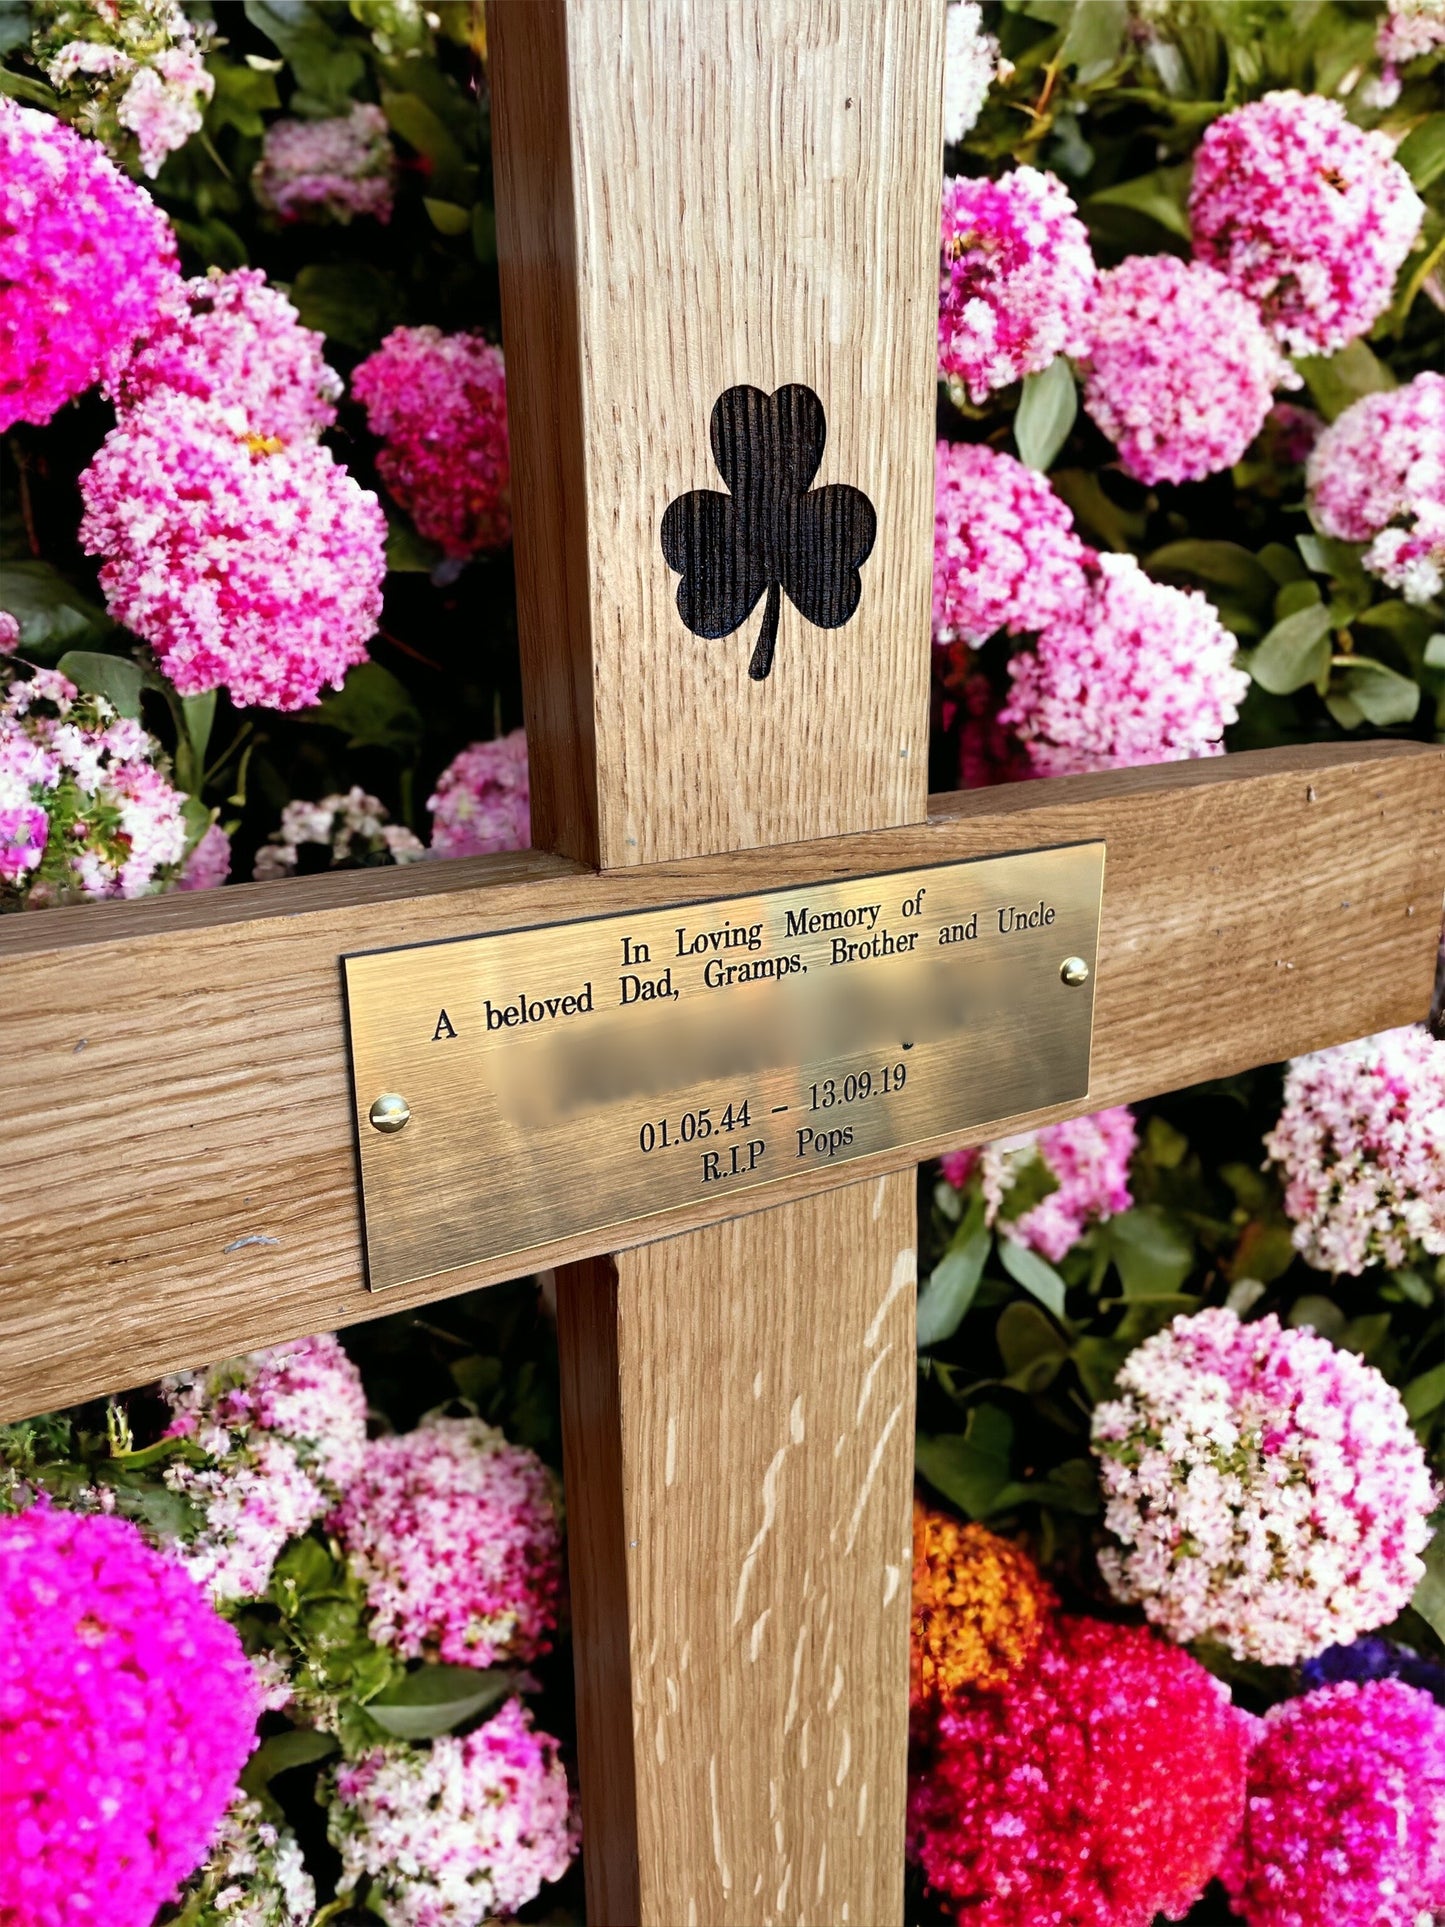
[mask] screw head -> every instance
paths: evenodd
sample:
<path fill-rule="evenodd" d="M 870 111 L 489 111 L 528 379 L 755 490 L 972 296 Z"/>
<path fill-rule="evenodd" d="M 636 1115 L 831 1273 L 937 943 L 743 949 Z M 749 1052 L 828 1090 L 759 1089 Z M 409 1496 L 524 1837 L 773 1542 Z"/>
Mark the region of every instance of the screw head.
<path fill-rule="evenodd" d="M 406 1099 L 399 1094 L 387 1093 L 379 1096 L 373 1101 L 368 1114 L 371 1125 L 381 1133 L 390 1134 L 400 1131 L 407 1123 L 411 1114 Z"/>
<path fill-rule="evenodd" d="M 1081 986 L 1089 980 L 1090 973 L 1089 966 L 1085 959 L 1077 956 L 1070 956 L 1065 959 L 1060 968 L 1060 977 L 1065 984 L 1072 987 Z"/>

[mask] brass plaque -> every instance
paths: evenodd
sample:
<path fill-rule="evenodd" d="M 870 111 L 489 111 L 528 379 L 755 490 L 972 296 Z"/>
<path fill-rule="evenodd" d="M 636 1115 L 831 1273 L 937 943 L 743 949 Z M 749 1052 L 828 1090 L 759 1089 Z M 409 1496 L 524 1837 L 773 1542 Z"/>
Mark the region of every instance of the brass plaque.
<path fill-rule="evenodd" d="M 607 1230 L 712 1197 L 750 1193 L 800 1172 L 907 1147 L 1048 1105 L 1087 1098 L 1104 844 L 1096 843 L 958 864 L 926 867 L 353 956 L 344 958 L 370 1287 L 379 1290 L 485 1260 L 524 1257 L 558 1239 Z"/>

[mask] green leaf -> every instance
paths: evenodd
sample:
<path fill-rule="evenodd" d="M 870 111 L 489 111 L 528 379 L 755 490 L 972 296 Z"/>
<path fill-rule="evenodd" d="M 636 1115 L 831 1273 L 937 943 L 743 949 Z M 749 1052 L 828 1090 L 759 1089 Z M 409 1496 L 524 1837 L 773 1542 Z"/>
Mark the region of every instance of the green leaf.
<path fill-rule="evenodd" d="M 1283 543 L 1271 542 L 1264 545 L 1258 553 L 1258 561 L 1269 573 L 1275 582 L 1281 585 L 1302 579 L 1305 574 L 1304 566 L 1296 552 Z"/>
<path fill-rule="evenodd" d="M 1102 1501 L 1094 1462 L 1090 1459 L 1074 1459 L 1061 1462 L 1045 1479 L 1029 1481 L 1011 1481 L 997 1494 L 993 1508 L 995 1512 L 1013 1509 L 1022 1504 L 1036 1504 L 1083 1517 L 1095 1516 L 1102 1510 Z"/>
<path fill-rule="evenodd" d="M 90 603 L 50 564 L 40 560 L 6 561 L 0 581 L 0 606 L 20 623 L 19 649 L 22 654 L 43 654 L 83 638 L 96 639 L 113 627 L 104 611 Z"/>
<path fill-rule="evenodd" d="M 325 697 L 309 714 L 311 720 L 347 733 L 349 748 L 376 747 L 390 749 L 404 755 L 414 754 L 420 742 L 423 727 L 421 715 L 403 683 L 382 665 L 367 661 L 348 672 L 342 689 Z"/>
<path fill-rule="evenodd" d="M 1286 583 L 1280 587 L 1274 597 L 1273 615 L 1274 621 L 1279 621 L 1303 609 L 1312 607 L 1323 602 L 1320 585 L 1313 577 L 1305 576 L 1298 580 Z"/>
<path fill-rule="evenodd" d="M 1067 1359 L 1067 1341 L 1056 1325 L 1031 1303 L 1015 1300 L 1003 1308 L 996 1325 L 996 1340 L 1003 1362 L 1007 1382 L 1016 1389 L 1031 1394 L 1043 1392 Z"/>
<path fill-rule="evenodd" d="M 1391 389 L 1396 385 L 1394 375 L 1374 354 L 1363 339 L 1357 339 L 1331 357 L 1297 357 L 1295 363 L 1320 411 L 1328 421 L 1333 421 L 1349 406 L 1365 394 Z"/>
<path fill-rule="evenodd" d="M 383 1697 L 370 1700 L 365 1708 L 368 1717 L 392 1737 L 411 1741 L 433 1738 L 448 1732 L 501 1700 L 516 1688 L 515 1675 L 500 1669 L 481 1670 L 458 1665 L 425 1665 L 405 1677 Z"/>
<path fill-rule="evenodd" d="M 1178 1221 L 1156 1205 L 1133 1208 L 1104 1222 L 1098 1233 L 1119 1271 L 1126 1298 L 1157 1297 L 1177 1293 L 1194 1265 L 1194 1243 Z"/>
<path fill-rule="evenodd" d="M 1088 84 L 1110 70 L 1120 57 L 1128 19 L 1128 0 L 1088 0 L 1088 4 L 1076 5 L 1057 57 L 1060 65 L 1073 65 L 1080 83 Z"/>
<path fill-rule="evenodd" d="M 417 151 L 431 161 L 435 170 L 442 174 L 455 174 L 465 166 L 465 158 L 460 147 L 438 114 L 415 92 L 384 93 L 382 104 L 389 126 Z"/>
<path fill-rule="evenodd" d="M 328 1758 L 337 1751 L 337 1741 L 333 1736 L 308 1728 L 293 1728 L 266 1738 L 251 1757 L 240 1779 L 240 1788 L 254 1798 L 262 1795 L 275 1777 L 284 1772 Z"/>
<path fill-rule="evenodd" d="M 336 341 L 366 353 L 375 347 L 401 314 L 395 283 L 389 275 L 363 261 L 330 264 L 310 262 L 298 272 L 290 294 L 303 323 Z"/>
<path fill-rule="evenodd" d="M 1191 236 L 1186 207 L 1190 169 L 1186 165 L 1159 169 L 1089 195 L 1084 205 L 1084 213 L 1094 207 L 1122 207 L 1145 215 L 1159 226 L 1187 241 Z M 1077 10 L 1083 13 L 1090 11 L 1086 5 Z"/>
<path fill-rule="evenodd" d="M 1328 575 L 1333 578 L 1353 581 L 1364 577 L 1362 560 L 1364 546 L 1312 534 L 1297 537 L 1297 547 L 1307 566 L 1316 573 Z"/>
<path fill-rule="evenodd" d="M 1441 1363 L 1413 1379 L 1403 1388 L 1402 1397 L 1411 1421 L 1418 1421 L 1432 1413 L 1445 1403 L 1445 1363 Z"/>
<path fill-rule="evenodd" d="M 1324 605 L 1313 605 L 1290 615 L 1273 626 L 1250 656 L 1248 668 L 1254 681 L 1272 694 L 1283 695 L 1313 683 L 1318 688 L 1328 677 L 1330 658 L 1330 616 Z"/>
<path fill-rule="evenodd" d="M 205 756 L 213 725 L 218 693 L 213 689 L 202 694 L 181 698 L 181 705 L 194 763 L 197 787 L 204 768 Z"/>
<path fill-rule="evenodd" d="M 999 1494 L 1009 1482 L 1013 1427 L 1009 1414 L 996 1405 L 984 1404 L 972 1408 L 964 1434 L 918 1435 L 916 1439 L 916 1465 L 921 1476 L 972 1519 L 988 1516 Z"/>
<path fill-rule="evenodd" d="M 1423 661 L 1427 668 L 1445 670 L 1445 633 L 1438 633 L 1431 636 L 1425 646 Z"/>
<path fill-rule="evenodd" d="M 1014 434 L 1021 461 L 1041 473 L 1045 473 L 1065 442 L 1077 414 L 1077 394 L 1073 372 L 1067 357 L 1059 355 L 1042 372 L 1026 377 L 1014 423 Z"/>
<path fill-rule="evenodd" d="M 1154 1165 L 1162 1169 L 1177 1169 L 1189 1150 L 1189 1139 L 1162 1116 L 1156 1113 L 1149 1117 L 1145 1130 L 1145 1146 L 1148 1156 Z"/>
<path fill-rule="evenodd" d="M 442 234 L 454 237 L 468 232 L 471 224 L 471 214 L 467 207 L 454 202 L 423 196 L 423 204 L 435 228 Z"/>
<path fill-rule="evenodd" d="M 488 265 L 496 261 L 497 253 L 495 212 L 486 202 L 478 200 L 471 210 L 472 243 L 475 258 L 479 264 Z"/>
<path fill-rule="evenodd" d="M 410 523 L 392 522 L 388 529 L 385 552 L 387 571 L 401 573 L 430 573 L 444 558 L 444 553 L 438 545 L 421 536 Z"/>
<path fill-rule="evenodd" d="M 58 105 L 58 96 L 52 88 L 39 80 L 4 68 L 0 68 L 0 95 L 9 95 L 33 106 L 54 112 Z"/>
<path fill-rule="evenodd" d="M 1003 1223 L 1015 1223 L 1060 1188 L 1058 1179 L 1041 1155 L 1036 1152 L 1011 1173 L 1009 1185 L 998 1214 Z"/>
<path fill-rule="evenodd" d="M 985 1203 L 981 1193 L 976 1193 L 962 1222 L 939 1263 L 919 1291 L 917 1311 L 919 1348 L 924 1348 L 942 1342 L 954 1334 L 973 1301 L 992 1242 L 992 1235 L 985 1221 Z"/>
<path fill-rule="evenodd" d="M 1418 710 L 1421 691 L 1417 683 L 1371 658 L 1355 656 L 1341 673 L 1341 685 L 1344 696 L 1356 706 L 1365 719 L 1379 727 L 1407 723 L 1413 720 Z"/>
<path fill-rule="evenodd" d="M 1428 117 L 1411 131 L 1396 150 L 1395 158 L 1405 169 L 1416 189 L 1425 190 L 1445 169 L 1445 113 L 1437 113 Z"/>
<path fill-rule="evenodd" d="M 1438 1530 L 1424 1553 L 1426 1570 L 1417 1587 L 1411 1602 L 1411 1608 L 1424 1619 L 1441 1639 L 1445 1641 L 1445 1530 Z"/>
<path fill-rule="evenodd" d="M 1248 602 L 1269 605 L 1276 591 L 1276 580 L 1251 551 L 1233 542 L 1189 539 L 1167 544 L 1144 558 L 1142 566 L 1154 578 L 1167 581 L 1180 577 L 1232 590 Z"/>
<path fill-rule="evenodd" d="M 120 716 L 139 720 L 141 713 L 141 693 L 145 680 L 145 670 L 133 658 L 74 650 L 64 653 L 56 668 L 83 692 L 101 697 L 110 702 Z"/>
<path fill-rule="evenodd" d="M 1005 1236 L 1000 1240 L 999 1255 L 1003 1267 L 1016 1282 L 1035 1297 L 1059 1320 L 1063 1321 L 1066 1290 L 1064 1281 L 1054 1267 L 1029 1247 Z"/>
<path fill-rule="evenodd" d="M 1344 1331 L 1346 1322 L 1344 1314 L 1336 1301 L 1319 1294 L 1306 1294 L 1295 1301 L 1287 1315 L 1287 1325 L 1292 1328 L 1309 1328 L 1337 1344 Z"/>

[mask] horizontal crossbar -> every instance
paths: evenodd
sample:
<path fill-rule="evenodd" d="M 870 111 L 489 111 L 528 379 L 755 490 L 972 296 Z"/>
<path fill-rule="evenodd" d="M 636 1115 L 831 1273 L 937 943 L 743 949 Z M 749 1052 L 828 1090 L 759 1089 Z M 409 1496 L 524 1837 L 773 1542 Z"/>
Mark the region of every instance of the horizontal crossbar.
<path fill-rule="evenodd" d="M 0 1208 L 0 1419 L 12 1419 L 193 1365 L 493 1281 L 516 1267 L 494 1262 L 371 1296 L 364 1281 L 340 958 L 341 954 L 1094 839 L 1107 842 L 1089 1108 L 1125 1102 L 1423 1017 L 1429 1004 L 1445 882 L 1445 749 L 1379 744 L 1279 750 L 934 798 L 928 822 L 874 833 L 597 874 L 537 852 L 43 912 L 0 927 L 0 1048 L 7 1126 Z M 899 1168 L 898 1153 L 881 1153 L 834 1171 L 809 1169 L 754 1198 L 710 1200 L 630 1224 L 629 1245 Z M 594 1253 L 597 1235 L 571 1237 L 535 1254 L 540 1266 Z M 990 1124 L 988 1136 L 1051 1121 L 1059 1108 Z"/>

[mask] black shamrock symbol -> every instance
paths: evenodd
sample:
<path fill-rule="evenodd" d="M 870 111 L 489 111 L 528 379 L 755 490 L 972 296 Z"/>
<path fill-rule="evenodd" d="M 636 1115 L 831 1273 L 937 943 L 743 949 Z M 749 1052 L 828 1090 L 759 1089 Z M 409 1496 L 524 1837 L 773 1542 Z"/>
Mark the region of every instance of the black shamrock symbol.
<path fill-rule="evenodd" d="M 661 521 L 661 545 L 669 566 L 682 574 L 676 597 L 680 617 L 692 633 L 709 639 L 730 635 L 746 620 L 766 590 L 765 616 L 747 672 L 755 681 L 767 678 L 773 663 L 783 589 L 806 620 L 825 630 L 843 626 L 855 613 L 861 597 L 860 567 L 873 549 L 877 523 L 874 507 L 860 489 L 838 483 L 809 490 L 821 461 L 828 429 L 820 397 L 804 384 L 788 384 L 771 395 L 749 385 L 725 389 L 711 412 L 710 439 L 716 465 L 731 493 L 694 489 L 670 503 Z"/>

